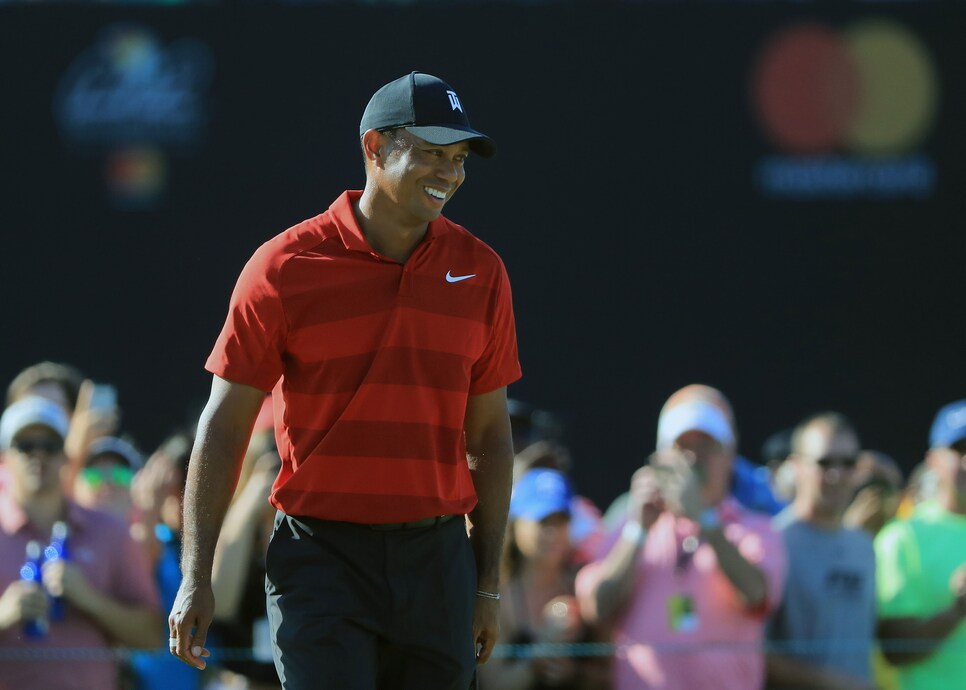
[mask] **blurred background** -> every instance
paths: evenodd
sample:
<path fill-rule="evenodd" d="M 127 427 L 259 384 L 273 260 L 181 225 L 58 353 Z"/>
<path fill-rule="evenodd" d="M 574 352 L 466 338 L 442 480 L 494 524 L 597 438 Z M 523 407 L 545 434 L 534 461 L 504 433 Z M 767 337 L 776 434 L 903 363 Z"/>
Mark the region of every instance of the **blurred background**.
<path fill-rule="evenodd" d="M 344 188 L 361 188 L 364 178 L 356 128 L 373 90 L 412 69 L 436 74 L 456 87 L 474 125 L 497 140 L 497 158 L 469 162 L 467 182 L 446 212 L 501 253 L 511 276 L 524 378 L 509 389 L 512 397 L 554 414 L 572 455 L 574 479 L 590 499 L 607 506 L 654 446 L 657 413 L 670 392 L 692 381 L 719 387 L 734 403 L 744 455 L 757 460 L 766 437 L 817 410 L 836 409 L 853 418 L 865 445 L 890 453 L 908 470 L 923 457 L 930 420 L 940 405 L 966 395 L 966 321 L 963 300 L 966 120 L 966 4 L 938 2 L 417 2 L 151 3 L 0 3 L 0 204 L 3 346 L 0 375 L 6 382 L 28 364 L 46 359 L 71 363 L 93 379 L 117 384 L 124 426 L 145 449 L 156 446 L 171 428 L 196 418 L 211 382 L 202 366 L 223 321 L 236 275 L 256 247 L 276 233 L 324 210 Z"/>

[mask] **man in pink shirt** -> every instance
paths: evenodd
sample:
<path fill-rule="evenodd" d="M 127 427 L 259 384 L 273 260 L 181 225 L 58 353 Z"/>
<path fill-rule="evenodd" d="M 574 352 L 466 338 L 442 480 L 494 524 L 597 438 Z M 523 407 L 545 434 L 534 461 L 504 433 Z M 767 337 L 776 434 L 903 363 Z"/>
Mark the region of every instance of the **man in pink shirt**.
<path fill-rule="evenodd" d="M 576 587 L 582 610 L 589 622 L 611 632 L 616 647 L 614 674 L 615 690 L 693 690 L 713 687 L 717 690 L 759 690 L 764 682 L 763 636 L 765 616 L 780 598 L 786 563 L 784 547 L 769 525 L 769 516 L 748 511 L 728 496 L 737 438 L 729 403 L 718 390 L 693 384 L 672 395 L 661 412 L 658 427 L 658 451 L 633 475 L 626 522 L 605 541 L 601 558 L 579 571 Z"/>
<path fill-rule="evenodd" d="M 0 418 L 0 449 L 8 473 L 0 503 L 0 690 L 36 690 L 54 688 L 61 690 L 111 690 L 118 687 L 118 666 L 112 647 L 146 648 L 159 646 L 158 632 L 163 626 L 157 591 L 143 549 L 130 538 L 126 524 L 114 516 L 82 508 L 65 497 L 61 476 L 67 461 L 63 447 L 69 424 L 65 412 L 57 404 L 39 397 L 28 397 L 11 404 Z M 67 525 L 68 558 L 47 558 L 42 569 L 42 583 L 20 579 L 30 541 L 48 546 L 55 524 Z M 50 597 L 58 597 L 64 609 L 60 612 Z"/>

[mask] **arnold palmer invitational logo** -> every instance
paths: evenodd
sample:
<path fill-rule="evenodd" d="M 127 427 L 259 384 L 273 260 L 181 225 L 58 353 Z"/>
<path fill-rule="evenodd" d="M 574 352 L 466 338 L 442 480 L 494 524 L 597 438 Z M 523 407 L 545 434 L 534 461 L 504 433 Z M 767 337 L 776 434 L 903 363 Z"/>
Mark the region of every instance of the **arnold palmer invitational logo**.
<path fill-rule="evenodd" d="M 181 39 L 166 46 L 149 30 L 136 25 L 118 24 L 107 27 L 94 45 L 76 57 L 62 78 L 54 98 L 54 111 L 65 140 L 78 147 L 110 150 L 118 145 L 153 145 L 191 149 L 202 142 L 208 120 L 208 89 L 213 76 L 214 62 L 207 46 L 194 39 Z"/>
<path fill-rule="evenodd" d="M 189 37 L 164 44 L 150 29 L 137 25 L 119 22 L 103 29 L 95 42 L 74 58 L 65 71 L 54 96 L 53 110 L 65 143 L 76 153 L 103 156 L 105 187 L 113 206 L 129 209 L 150 209 L 161 203 L 168 180 L 168 156 L 173 153 L 189 156 L 203 145 L 210 116 L 209 92 L 214 72 L 214 60 L 208 45 Z"/>
<path fill-rule="evenodd" d="M 794 25 L 772 35 L 763 46 L 752 72 L 752 101 L 762 129 L 779 154 L 763 157 L 756 167 L 757 186 L 769 196 L 799 198 L 865 198 L 928 197 L 936 186 L 935 162 L 919 149 L 932 128 L 938 107 L 939 89 L 932 57 L 920 40 L 905 27 L 889 20 L 863 20 L 840 30 L 812 22 Z"/>

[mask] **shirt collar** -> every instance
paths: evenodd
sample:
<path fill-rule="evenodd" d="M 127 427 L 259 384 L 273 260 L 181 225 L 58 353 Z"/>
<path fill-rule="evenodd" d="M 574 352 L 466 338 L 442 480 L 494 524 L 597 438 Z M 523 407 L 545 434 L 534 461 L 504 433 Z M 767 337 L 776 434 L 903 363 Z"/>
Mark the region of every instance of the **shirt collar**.
<path fill-rule="evenodd" d="M 362 195 L 363 190 L 346 190 L 330 205 L 329 209 L 340 237 L 347 250 L 372 253 L 373 250 L 363 233 L 354 212 L 354 205 Z M 426 235 L 421 242 L 426 243 L 443 233 L 446 226 L 444 216 L 440 216 L 429 224 Z"/>

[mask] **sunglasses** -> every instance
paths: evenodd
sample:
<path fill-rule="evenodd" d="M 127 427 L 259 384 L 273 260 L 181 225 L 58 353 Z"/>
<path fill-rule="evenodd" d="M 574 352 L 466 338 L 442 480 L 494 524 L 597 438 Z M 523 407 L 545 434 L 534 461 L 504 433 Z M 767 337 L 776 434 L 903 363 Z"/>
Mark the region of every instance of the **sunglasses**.
<path fill-rule="evenodd" d="M 106 484 L 109 484 L 122 487 L 129 487 L 132 481 L 135 472 L 131 468 L 123 466 L 116 465 L 111 467 L 89 467 L 82 469 L 80 475 L 92 488 L 96 489 Z"/>
<path fill-rule="evenodd" d="M 54 439 L 23 439 L 25 440 L 14 441 L 11 446 L 15 450 L 24 455 L 30 455 L 36 453 L 40 453 L 50 456 L 62 452 L 64 446 L 62 441 Z"/>
<path fill-rule="evenodd" d="M 857 463 L 857 456 L 826 456 L 816 460 L 815 463 L 823 470 L 833 469 L 833 467 L 850 470 L 855 468 Z"/>

